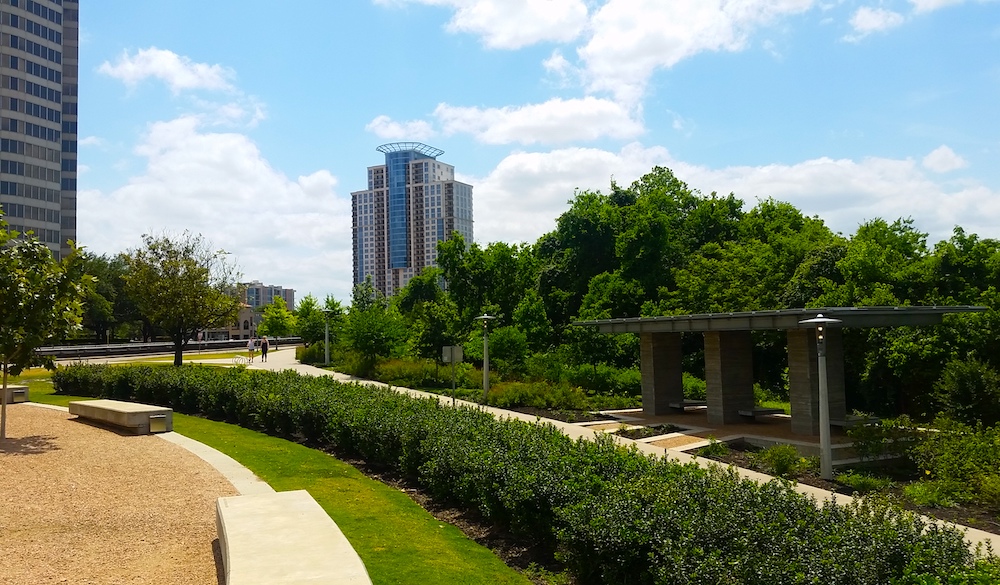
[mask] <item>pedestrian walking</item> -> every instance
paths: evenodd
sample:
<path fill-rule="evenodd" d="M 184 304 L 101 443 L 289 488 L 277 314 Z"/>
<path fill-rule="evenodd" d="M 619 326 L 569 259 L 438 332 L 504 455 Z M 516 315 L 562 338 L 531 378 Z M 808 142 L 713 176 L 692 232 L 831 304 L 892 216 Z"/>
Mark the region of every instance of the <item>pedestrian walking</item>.
<path fill-rule="evenodd" d="M 255 341 L 252 336 L 248 341 L 247 345 L 248 353 L 248 358 L 249 364 L 253 362 L 254 353 L 255 345 Z"/>
<path fill-rule="evenodd" d="M 269 342 L 267 336 L 263 336 L 261 340 L 260 349 L 261 347 L 261 361 L 266 363 L 269 347 Z"/>

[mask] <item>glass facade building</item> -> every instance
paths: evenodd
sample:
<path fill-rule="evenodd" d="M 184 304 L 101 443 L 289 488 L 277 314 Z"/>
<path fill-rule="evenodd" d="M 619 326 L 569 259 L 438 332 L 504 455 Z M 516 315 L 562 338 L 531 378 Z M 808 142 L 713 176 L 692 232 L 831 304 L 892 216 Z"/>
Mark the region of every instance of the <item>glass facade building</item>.
<path fill-rule="evenodd" d="M 436 265 L 437 243 L 445 240 L 454 232 L 459 232 L 470 243 L 473 238 L 472 186 L 454 180 L 454 167 L 436 160 L 444 151 L 414 141 L 381 145 L 377 150 L 385 155 L 385 164 L 368 168 L 368 188 L 352 193 L 354 278 L 356 284 L 371 276 L 376 289 L 389 296 L 405 286 L 411 278 L 427 267 Z"/>
<path fill-rule="evenodd" d="M 76 241 L 77 216 L 77 109 L 78 87 L 79 13 L 78 0 L 0 0 L 0 206 L 11 229 L 20 232 L 31 231 L 59 257 L 69 254 L 69 241 Z"/>

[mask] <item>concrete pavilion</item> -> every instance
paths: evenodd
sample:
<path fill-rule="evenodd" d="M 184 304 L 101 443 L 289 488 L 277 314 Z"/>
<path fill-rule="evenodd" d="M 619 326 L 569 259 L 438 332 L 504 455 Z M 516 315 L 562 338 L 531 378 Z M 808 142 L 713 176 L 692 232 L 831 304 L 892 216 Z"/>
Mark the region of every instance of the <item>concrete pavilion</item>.
<path fill-rule="evenodd" d="M 643 411 L 646 416 L 655 416 L 683 410 L 686 405 L 683 394 L 681 332 L 701 332 L 704 336 L 707 417 L 710 424 L 724 425 L 744 422 L 756 413 L 753 389 L 752 339 L 751 332 L 755 330 L 785 330 L 787 335 L 788 369 L 792 432 L 801 435 L 819 435 L 819 382 L 815 325 L 799 323 L 820 315 L 842 321 L 838 326 L 827 328 L 827 368 L 831 423 L 843 424 L 846 419 L 844 357 L 841 327 L 871 328 L 877 327 L 940 325 L 945 314 L 986 311 L 987 307 L 965 306 L 931 306 L 927 307 L 834 307 L 596 320 L 576 322 L 579 326 L 595 327 L 602 333 L 633 333 L 639 335 Z"/>

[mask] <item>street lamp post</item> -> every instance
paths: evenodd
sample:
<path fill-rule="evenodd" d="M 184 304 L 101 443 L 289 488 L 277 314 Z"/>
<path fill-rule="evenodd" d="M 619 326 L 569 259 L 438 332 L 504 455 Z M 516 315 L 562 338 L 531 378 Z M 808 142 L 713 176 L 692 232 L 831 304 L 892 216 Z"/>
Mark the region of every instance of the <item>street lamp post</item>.
<path fill-rule="evenodd" d="M 815 325 L 816 331 L 818 371 L 820 444 L 821 456 L 821 478 L 829 480 L 833 480 L 832 449 L 830 428 L 829 401 L 826 356 L 826 328 L 831 325 L 841 323 L 841 320 L 824 317 L 822 314 L 818 314 L 815 318 L 799 321 L 800 324 Z"/>
<path fill-rule="evenodd" d="M 489 365 L 488 342 L 488 322 L 496 318 L 497 317 L 484 314 L 475 319 L 483 322 L 483 344 L 484 349 L 483 362 L 483 404 L 487 404 L 487 397 L 489 389 Z"/>
<path fill-rule="evenodd" d="M 324 365 L 328 367 L 330 362 L 329 337 L 329 315 L 332 310 L 328 308 L 319 309 L 324 313 L 325 323 L 324 350 L 325 348 L 325 360 Z"/>

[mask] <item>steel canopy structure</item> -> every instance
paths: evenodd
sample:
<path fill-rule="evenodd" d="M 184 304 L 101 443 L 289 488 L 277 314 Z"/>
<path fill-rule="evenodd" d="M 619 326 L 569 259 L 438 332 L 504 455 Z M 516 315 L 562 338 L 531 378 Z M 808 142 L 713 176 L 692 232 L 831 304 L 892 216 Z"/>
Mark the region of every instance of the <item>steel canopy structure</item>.
<path fill-rule="evenodd" d="M 798 323 L 821 314 L 843 321 L 842 327 L 872 328 L 876 327 L 934 325 L 942 323 L 944 314 L 987 311 L 987 307 L 975 306 L 921 306 L 899 307 L 884 306 L 880 307 L 830 307 L 684 315 L 576 321 L 574 325 L 596 327 L 603 333 L 692 332 L 809 329 L 813 327 Z"/>
<path fill-rule="evenodd" d="M 594 328 L 607 334 L 634 333 L 640 337 L 640 369 L 642 378 L 643 410 L 646 415 L 655 416 L 684 410 L 691 402 L 684 399 L 681 333 L 697 332 L 704 336 L 706 399 L 708 422 L 719 425 L 739 423 L 774 412 L 756 407 L 753 390 L 753 330 L 785 330 L 787 339 L 789 392 L 791 407 L 791 427 L 794 434 L 820 435 L 820 366 L 815 333 L 815 319 L 819 314 L 841 322 L 825 331 L 826 371 L 822 378 L 829 390 L 823 410 L 827 411 L 831 424 L 847 424 L 842 328 L 863 328 L 909 326 L 932 326 L 942 323 L 945 314 L 982 312 L 989 309 L 979 306 L 922 306 L 884 307 L 826 307 L 579 321 L 575 325 Z"/>

